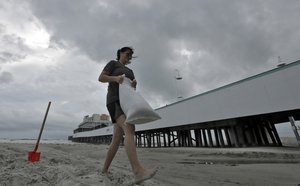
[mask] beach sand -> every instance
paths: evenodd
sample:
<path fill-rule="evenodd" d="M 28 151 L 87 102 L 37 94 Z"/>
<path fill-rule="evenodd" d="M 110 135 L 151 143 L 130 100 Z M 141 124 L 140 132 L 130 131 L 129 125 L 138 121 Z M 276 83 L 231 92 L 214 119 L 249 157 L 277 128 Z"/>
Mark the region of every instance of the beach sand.
<path fill-rule="evenodd" d="M 137 148 L 140 161 L 145 167 L 150 168 L 157 167 L 158 171 L 154 178 L 148 180 L 141 184 L 145 186 L 158 186 L 162 185 L 171 186 L 235 186 L 239 185 L 276 186 L 298 186 L 300 183 L 300 147 L 255 147 L 251 148 Z M 41 144 L 38 151 L 41 152 L 41 158 L 39 162 L 33 163 L 27 161 L 27 153 L 33 150 L 35 144 L 17 143 L 8 143 L 2 142 L 0 145 L 0 186 L 16 186 L 31 185 L 42 186 L 46 185 L 73 186 L 108 185 L 114 186 L 119 185 L 132 185 L 134 178 L 125 151 L 124 147 L 121 146 L 111 166 L 110 172 L 108 178 L 101 174 L 101 170 L 108 146 L 108 145 L 71 143 L 67 144 Z"/>

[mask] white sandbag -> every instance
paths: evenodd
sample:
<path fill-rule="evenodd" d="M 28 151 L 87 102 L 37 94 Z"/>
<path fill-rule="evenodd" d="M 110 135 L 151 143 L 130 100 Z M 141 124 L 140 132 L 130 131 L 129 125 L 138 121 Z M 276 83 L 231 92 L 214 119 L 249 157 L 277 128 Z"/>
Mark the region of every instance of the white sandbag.
<path fill-rule="evenodd" d="M 135 124 L 142 124 L 157 120 L 162 118 L 152 109 L 152 108 L 148 103 L 139 93 L 135 91 L 133 87 L 131 87 L 131 80 L 128 78 L 124 77 L 124 79 L 123 83 L 119 85 L 119 93 L 120 105 L 122 109 L 126 116 L 126 123 Z"/>

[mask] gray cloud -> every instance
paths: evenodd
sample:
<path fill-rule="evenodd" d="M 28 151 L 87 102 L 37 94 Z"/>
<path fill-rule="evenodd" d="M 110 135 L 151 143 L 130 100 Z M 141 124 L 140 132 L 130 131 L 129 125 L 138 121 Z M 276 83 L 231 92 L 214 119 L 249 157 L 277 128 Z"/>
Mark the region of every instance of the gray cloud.
<path fill-rule="evenodd" d="M 0 47 L 1 45 L 0 52 L 0 64 L 3 63 L 19 62 L 21 60 L 25 58 L 26 58 L 27 53 L 31 51 L 26 44 L 25 45 L 24 39 L 19 37 L 14 34 L 6 34 L 3 32 L 1 32 L 1 26 L 0 29 Z"/>
<path fill-rule="evenodd" d="M 11 73 L 7 72 L 3 71 L 5 72 L 1 72 L 0 70 L 0 84 L 5 83 L 9 83 L 13 81 L 13 75 Z"/>
<path fill-rule="evenodd" d="M 4 33 L 5 31 L 5 26 L 1 24 L 0 25 L 0 34 Z"/>
<path fill-rule="evenodd" d="M 27 56 L 16 54 L 17 53 L 5 52 L 0 52 L 0 61 L 1 63 L 16 62 L 20 60 L 21 59 L 23 59 Z"/>
<path fill-rule="evenodd" d="M 165 2 L 153 1 L 145 1 L 139 4 L 134 1 L 123 3 L 119 1 L 110 2 L 104 1 L 66 1 L 35 1 L 33 6 L 36 14 L 53 33 L 53 37 L 59 40 L 66 40 L 78 47 L 96 61 L 113 58 L 118 47 L 125 45 L 134 46 L 140 57 L 137 62 L 143 65 L 137 65 L 137 73 L 146 87 L 161 89 L 155 82 L 166 78 L 166 72 L 171 71 L 169 61 L 174 61 L 179 67 L 182 61 L 174 58 L 173 50 L 178 48 L 172 41 L 180 41 L 188 48 L 193 51 L 204 51 L 208 53 L 206 58 L 191 62 L 191 69 L 201 61 L 207 61 L 214 60 L 222 66 L 228 66 L 227 75 L 232 76 L 229 69 L 235 69 L 237 64 L 244 70 L 266 67 L 268 62 L 276 59 L 282 52 L 277 51 L 275 47 L 283 44 L 277 40 L 284 37 L 289 41 L 300 40 L 291 36 L 299 31 L 299 26 L 295 26 L 295 13 L 299 3 L 294 1 L 295 6 L 288 5 L 282 6 L 278 0 L 275 4 L 263 1 L 231 1 L 230 3 L 222 1 L 189 1 L 185 2 L 179 1 Z M 298 59 L 293 52 L 285 56 L 289 59 Z M 280 23 L 285 23 L 288 27 L 280 28 Z M 278 12 L 285 12 L 284 17 Z M 291 23 L 294 30 L 290 30 Z M 103 2 L 101 7 L 98 2 Z M 148 69 L 146 74 L 143 69 Z M 207 77 L 211 73 L 206 72 Z M 154 72 L 156 76 L 152 77 Z"/>
<path fill-rule="evenodd" d="M 2 92 L 0 96 L 6 96 L 6 104 L 12 103 L 17 99 L 18 103 L 35 100 L 35 104 L 29 104 L 33 107 L 40 103 L 52 98 L 56 101 L 55 116 L 56 120 L 50 124 L 52 132 L 64 123 L 65 127 L 70 129 L 75 128 L 73 123 L 79 123 L 83 115 L 90 114 L 94 112 L 106 112 L 105 99 L 106 85 L 97 83 L 97 77 L 104 66 L 108 61 L 115 58 L 117 49 L 123 46 L 134 46 L 137 57 L 130 66 L 134 71 L 138 81 L 138 89 L 155 108 L 176 101 L 178 92 L 186 97 L 201 93 L 261 72 L 276 67 L 278 55 L 285 62 L 292 62 L 299 59 L 300 26 L 297 19 L 300 15 L 300 1 L 292 0 L 287 3 L 279 0 L 223 1 L 200 1 L 196 0 L 182 1 L 178 0 L 172 1 L 147 0 L 111 1 L 91 0 L 87 1 L 75 0 L 33 0 L 28 7 L 36 19 L 42 23 L 50 35 L 50 44 L 48 49 L 52 51 L 65 50 L 67 56 L 57 59 L 48 55 L 47 60 L 54 60 L 53 64 L 46 68 L 31 66 L 19 68 L 18 73 L 4 69 L 9 73 L 14 74 L 13 78 L 20 80 L 22 76 L 28 76 L 28 82 L 23 84 L 11 83 L 9 90 Z M 12 61 L 21 61 L 36 53 L 26 46 L 23 38 L 9 33 L 0 21 L 0 40 L 10 49 L 0 49 L 0 60 L 2 64 Z M 179 70 L 183 79 L 179 81 L 175 80 L 175 69 Z M 42 114 L 40 110 L 35 114 Z"/>

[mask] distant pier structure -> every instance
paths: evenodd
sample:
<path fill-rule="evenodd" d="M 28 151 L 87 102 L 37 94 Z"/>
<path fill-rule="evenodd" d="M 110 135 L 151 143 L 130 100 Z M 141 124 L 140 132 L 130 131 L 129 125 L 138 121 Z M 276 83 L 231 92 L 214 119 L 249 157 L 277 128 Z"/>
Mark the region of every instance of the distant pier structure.
<path fill-rule="evenodd" d="M 256 75 L 227 85 L 192 97 L 184 99 L 166 106 L 156 109 L 163 119 L 142 125 L 136 125 L 136 143 L 138 147 L 238 147 L 261 146 L 283 146 L 275 126 L 277 124 L 291 121 L 291 117 L 295 121 L 300 120 L 300 60 L 299 60 Z M 79 142 L 106 143 L 110 143 L 113 132 L 113 126 L 106 127 L 88 131 L 74 132 L 72 139 Z"/>
<path fill-rule="evenodd" d="M 106 143 L 110 141 L 111 140 L 111 136 L 104 138 L 106 137 L 97 138 L 97 142 L 94 138 L 90 138 L 88 135 L 86 138 L 75 138 L 73 137 L 77 135 L 75 134 L 92 133 L 99 130 L 104 128 L 111 127 L 112 125 L 108 115 L 104 114 L 92 114 L 92 116 L 87 115 L 85 116 L 84 116 L 83 120 L 73 132 L 74 133 L 72 137 L 69 137 L 69 139 L 75 142 L 85 142 L 102 143 Z"/>

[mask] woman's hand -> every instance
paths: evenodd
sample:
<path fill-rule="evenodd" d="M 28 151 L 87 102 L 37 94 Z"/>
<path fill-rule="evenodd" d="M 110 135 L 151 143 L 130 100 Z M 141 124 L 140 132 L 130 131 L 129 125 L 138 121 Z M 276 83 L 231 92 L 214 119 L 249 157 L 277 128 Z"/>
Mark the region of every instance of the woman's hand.
<path fill-rule="evenodd" d="M 120 84 L 122 84 L 123 80 L 124 80 L 124 76 L 122 75 L 118 75 L 120 76 L 116 76 L 115 81 L 116 82 Z"/>
<path fill-rule="evenodd" d="M 137 82 L 135 78 L 132 82 L 131 80 L 131 85 L 135 90 L 136 88 Z"/>

